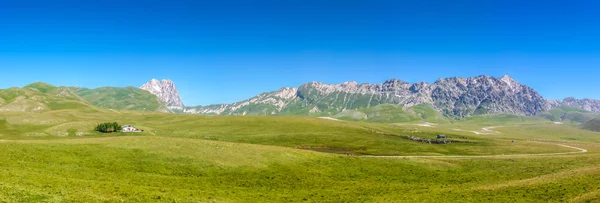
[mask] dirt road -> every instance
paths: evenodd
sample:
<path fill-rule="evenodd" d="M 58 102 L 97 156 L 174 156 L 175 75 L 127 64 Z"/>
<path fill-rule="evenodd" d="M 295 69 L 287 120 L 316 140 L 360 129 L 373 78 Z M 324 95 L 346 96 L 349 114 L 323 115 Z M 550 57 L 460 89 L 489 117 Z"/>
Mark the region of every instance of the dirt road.
<path fill-rule="evenodd" d="M 588 152 L 588 150 L 581 148 L 576 147 L 562 144 L 555 144 L 559 146 L 575 149 L 580 151 L 570 152 L 555 153 L 533 154 L 521 154 L 499 155 L 454 155 L 446 156 L 442 155 L 438 156 L 373 156 L 369 155 L 363 156 L 359 156 L 359 157 L 382 158 L 488 158 L 511 157 L 523 157 L 546 156 L 564 155 L 573 154 L 584 153 Z"/>

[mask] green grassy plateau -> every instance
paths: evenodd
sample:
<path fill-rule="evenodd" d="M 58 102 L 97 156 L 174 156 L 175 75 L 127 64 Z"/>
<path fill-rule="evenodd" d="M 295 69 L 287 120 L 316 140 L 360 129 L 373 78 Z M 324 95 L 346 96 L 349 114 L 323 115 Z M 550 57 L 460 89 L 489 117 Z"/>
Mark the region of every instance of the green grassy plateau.
<path fill-rule="evenodd" d="M 415 123 L 382 124 L 348 122 L 306 117 L 212 117 L 127 111 L 101 111 L 91 112 L 80 109 L 65 109 L 42 112 L 1 112 L 0 125 L 0 202 L 264 202 L 429 202 L 452 201 L 485 202 L 547 202 L 570 201 L 576 202 L 599 201 L 600 195 L 600 133 L 582 130 L 572 125 L 558 125 L 544 119 L 503 116 L 483 116 L 459 121 L 436 124 L 432 127 L 420 126 Z M 98 122 L 116 121 L 145 129 L 145 133 L 133 134 L 119 133 L 106 135 L 90 131 Z M 461 158 L 388 158 L 362 157 L 359 155 L 427 155 L 438 156 L 461 155 L 502 155 L 506 155 L 490 158 L 465 157 Z M 433 139 L 440 132 L 462 142 L 440 145 L 411 141 L 401 137 L 406 135 Z M 541 156 L 509 156 L 513 154 L 530 154 L 575 152 L 579 150 L 554 145 L 559 143 L 587 149 L 588 153 Z M 468 131 L 479 131 L 492 124 L 503 127 L 493 128 L 499 134 L 478 134 Z"/>

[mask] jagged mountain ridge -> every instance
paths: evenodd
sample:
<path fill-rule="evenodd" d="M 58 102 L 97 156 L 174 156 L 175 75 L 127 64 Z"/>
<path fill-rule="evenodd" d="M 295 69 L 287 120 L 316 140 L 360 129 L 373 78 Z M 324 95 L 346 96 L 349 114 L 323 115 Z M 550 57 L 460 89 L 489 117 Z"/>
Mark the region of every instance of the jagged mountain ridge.
<path fill-rule="evenodd" d="M 544 111 L 552 106 L 533 89 L 517 82 L 509 76 L 505 76 L 498 78 L 483 75 L 478 77 L 462 78 L 458 77 L 448 78 L 442 78 L 433 83 L 418 82 L 413 84 L 395 79 L 388 80 L 381 84 L 359 84 L 355 82 L 347 82 L 340 84 L 326 84 L 318 82 L 307 83 L 296 88 L 283 88 L 277 91 L 264 93 L 247 100 L 230 104 L 226 104 L 192 107 L 185 108 L 183 112 L 188 113 L 216 115 L 269 115 L 278 114 L 285 115 L 289 114 L 312 115 L 334 115 L 345 110 L 354 110 L 384 104 L 394 104 L 405 107 L 409 107 L 421 104 L 429 104 L 446 116 L 460 118 L 479 114 L 506 113 L 532 116 Z"/>
<path fill-rule="evenodd" d="M 152 80 L 141 86 L 140 88 L 149 92 L 157 96 L 159 100 L 166 104 L 169 109 L 184 110 L 184 105 L 182 101 L 178 91 L 173 81 L 169 80 L 162 80 L 160 81 L 156 79 L 152 79 Z"/>
<path fill-rule="evenodd" d="M 547 100 L 547 104 L 549 108 L 554 108 L 563 106 L 567 106 L 579 108 L 586 111 L 595 112 L 600 112 L 600 100 L 586 99 L 578 99 L 571 97 L 569 97 L 562 100 Z"/>
<path fill-rule="evenodd" d="M 388 80 L 381 84 L 359 84 L 355 82 L 347 82 L 340 84 L 326 84 L 318 82 L 307 83 L 297 87 L 287 87 L 271 92 L 263 93 L 250 99 L 235 103 L 193 107 L 183 107 L 183 102 L 173 102 L 171 108 L 180 110 L 168 110 L 165 102 L 149 91 L 131 87 L 121 88 L 106 87 L 97 89 L 57 87 L 43 83 L 36 83 L 20 88 L 12 88 L 0 91 L 0 111 L 46 111 L 80 106 L 87 108 L 99 107 L 113 109 L 137 110 L 186 113 L 210 115 L 302 115 L 358 118 L 370 120 L 385 119 L 380 116 L 388 114 L 387 120 L 420 119 L 425 115 L 430 120 L 444 117 L 459 118 L 482 114 L 507 113 L 521 115 L 533 115 L 550 119 L 554 121 L 582 123 L 600 115 L 592 112 L 600 112 L 600 100 L 567 98 L 563 100 L 545 100 L 534 90 L 513 80 L 507 76 L 497 78 L 486 76 L 479 76 L 470 78 L 444 78 L 431 83 L 418 82 L 413 84 L 394 79 Z M 162 89 L 163 82 L 154 80 L 143 86 L 160 89 L 156 92 L 168 95 L 166 101 L 181 101 L 172 81 L 166 81 L 166 89 Z M 403 111 L 406 115 L 389 114 Z M 417 105 L 420 112 L 412 110 Z M 39 95 L 41 94 L 52 93 L 52 95 Z M 382 110 L 391 112 L 378 112 Z"/>

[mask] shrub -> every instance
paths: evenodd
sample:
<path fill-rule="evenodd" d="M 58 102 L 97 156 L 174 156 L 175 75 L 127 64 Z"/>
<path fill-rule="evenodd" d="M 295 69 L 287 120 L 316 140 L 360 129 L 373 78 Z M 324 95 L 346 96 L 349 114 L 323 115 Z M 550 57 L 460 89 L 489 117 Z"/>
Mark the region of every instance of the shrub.
<path fill-rule="evenodd" d="M 111 123 L 109 122 L 105 123 L 102 123 L 97 125 L 95 129 L 95 131 L 98 131 L 104 133 L 108 133 L 117 132 L 121 130 L 121 125 L 120 125 L 116 122 Z"/>

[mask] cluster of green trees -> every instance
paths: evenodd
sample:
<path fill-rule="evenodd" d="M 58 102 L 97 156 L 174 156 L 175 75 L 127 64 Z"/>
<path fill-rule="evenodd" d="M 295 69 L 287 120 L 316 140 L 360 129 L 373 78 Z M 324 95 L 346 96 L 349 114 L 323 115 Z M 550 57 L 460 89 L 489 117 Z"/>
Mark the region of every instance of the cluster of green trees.
<path fill-rule="evenodd" d="M 121 125 L 116 122 L 111 123 L 109 122 L 105 123 L 98 124 L 98 126 L 96 126 L 95 131 L 98 131 L 104 133 L 118 132 L 122 129 Z"/>

